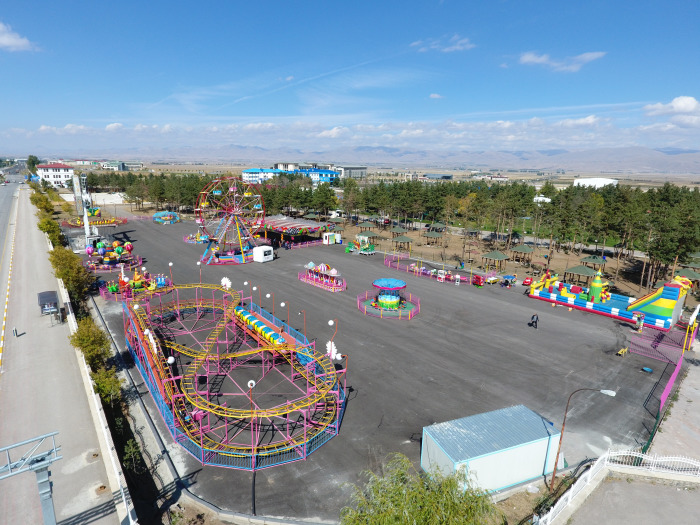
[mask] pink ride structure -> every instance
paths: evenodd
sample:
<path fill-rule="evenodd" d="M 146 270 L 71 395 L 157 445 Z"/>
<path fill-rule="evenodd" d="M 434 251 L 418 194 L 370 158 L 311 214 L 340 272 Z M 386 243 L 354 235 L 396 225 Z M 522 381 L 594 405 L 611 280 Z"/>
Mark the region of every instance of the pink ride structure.
<path fill-rule="evenodd" d="M 306 271 L 298 273 L 298 279 L 303 282 L 331 292 L 339 292 L 345 290 L 347 286 L 345 281 L 335 269 L 326 264 L 315 265 L 312 261 L 305 266 Z"/>
<path fill-rule="evenodd" d="M 345 407 L 347 360 L 343 366 L 334 365 L 329 356 L 318 352 L 304 335 L 237 292 L 229 289 L 230 281 L 224 277 L 220 286 L 200 283 L 179 285 L 148 291 L 134 299 L 123 301 L 124 327 L 127 346 L 174 441 L 203 464 L 252 471 L 301 460 L 338 434 Z"/>

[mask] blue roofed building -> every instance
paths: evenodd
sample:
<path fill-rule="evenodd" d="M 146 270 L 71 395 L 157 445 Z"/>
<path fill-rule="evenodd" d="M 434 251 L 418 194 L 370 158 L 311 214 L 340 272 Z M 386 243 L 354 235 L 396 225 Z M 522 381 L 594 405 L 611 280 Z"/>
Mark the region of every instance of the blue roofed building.
<path fill-rule="evenodd" d="M 427 472 L 438 470 L 445 474 L 451 474 L 463 469 L 474 485 L 488 491 L 497 491 L 547 475 L 553 471 L 560 433 L 551 422 L 523 405 L 511 407 L 424 427 L 421 451 L 421 467 Z"/>

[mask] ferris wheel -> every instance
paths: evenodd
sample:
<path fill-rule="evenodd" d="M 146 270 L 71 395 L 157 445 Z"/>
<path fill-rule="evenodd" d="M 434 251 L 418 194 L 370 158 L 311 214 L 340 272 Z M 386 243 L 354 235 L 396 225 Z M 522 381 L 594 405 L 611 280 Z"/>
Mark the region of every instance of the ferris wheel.
<path fill-rule="evenodd" d="M 256 234 L 263 228 L 265 213 L 263 200 L 257 187 L 234 177 L 214 179 L 199 194 L 195 210 L 196 218 L 201 234 L 209 241 L 209 245 L 202 258 L 208 264 L 215 260 L 224 262 L 226 258 L 239 256 L 244 259 L 247 251 L 256 245 Z M 246 262 L 242 260 L 232 262 Z"/>

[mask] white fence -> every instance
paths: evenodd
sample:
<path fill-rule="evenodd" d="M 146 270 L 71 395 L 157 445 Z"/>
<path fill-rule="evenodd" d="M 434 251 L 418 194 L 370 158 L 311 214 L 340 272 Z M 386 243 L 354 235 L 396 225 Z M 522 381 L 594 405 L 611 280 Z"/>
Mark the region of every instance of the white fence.
<path fill-rule="evenodd" d="M 581 476 L 544 516 L 533 516 L 533 525 L 550 525 L 565 511 L 569 517 L 595 488 L 610 470 L 636 471 L 638 475 L 655 475 L 661 477 L 672 476 L 677 479 L 681 477 L 688 477 L 690 481 L 700 482 L 700 460 L 692 458 L 678 456 L 666 457 L 650 456 L 634 450 L 624 450 L 614 451 L 610 450 L 595 461 L 591 468 Z M 577 499 L 577 497 L 581 492 L 585 492 L 585 496 Z"/>

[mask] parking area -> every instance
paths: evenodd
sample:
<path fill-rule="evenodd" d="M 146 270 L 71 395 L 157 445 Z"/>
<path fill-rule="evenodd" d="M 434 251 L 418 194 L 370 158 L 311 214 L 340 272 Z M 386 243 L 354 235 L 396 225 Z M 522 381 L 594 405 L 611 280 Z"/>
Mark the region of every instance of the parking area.
<path fill-rule="evenodd" d="M 323 348 L 338 327 L 334 340 L 340 353 L 349 355 L 349 399 L 340 434 L 306 460 L 256 473 L 256 506 L 259 515 L 335 521 L 341 508 L 349 502 L 351 483 L 357 483 L 363 470 L 379 468 L 388 453 L 401 452 L 419 464 L 421 428 L 431 424 L 523 403 L 560 427 L 568 394 L 580 387 L 617 390 L 615 399 L 587 392 L 578 395 L 568 412 L 564 453 L 569 464 L 597 456 L 611 446 L 633 446 L 646 442 L 655 415 L 644 407 L 656 388 L 662 369 L 651 374 L 640 372 L 649 362 L 634 354 L 621 359 L 614 355 L 625 343 L 631 327 L 606 318 L 550 305 L 524 296 L 524 287 L 477 287 L 436 282 L 385 268 L 381 252 L 368 257 L 344 253 L 343 245 L 279 251 L 279 258 L 270 263 L 235 266 L 196 266 L 205 246 L 185 244 L 182 237 L 197 230 L 193 221 L 164 226 L 148 220 L 135 220 L 112 231 L 118 239 L 131 241 L 151 273 L 167 273 L 171 267 L 175 283 L 199 282 L 219 283 L 224 276 L 247 295 L 256 287 L 253 300 L 289 323 Z M 191 491 L 223 509 L 246 513 L 251 507 L 251 473 L 203 466 L 176 445 L 168 447 Z M 407 291 L 420 297 L 421 313 L 410 322 L 366 317 L 356 307 L 356 297 L 380 277 L 399 277 L 407 282 Z M 310 261 L 335 267 L 347 281 L 347 291 L 333 294 L 297 281 L 297 275 Z M 98 302 L 118 343 L 123 342 L 120 304 Z M 539 330 L 527 326 L 534 312 L 539 314 Z M 328 320 L 337 320 L 337 326 L 329 327 Z M 158 424 L 163 435 L 169 437 L 163 425 Z"/>

